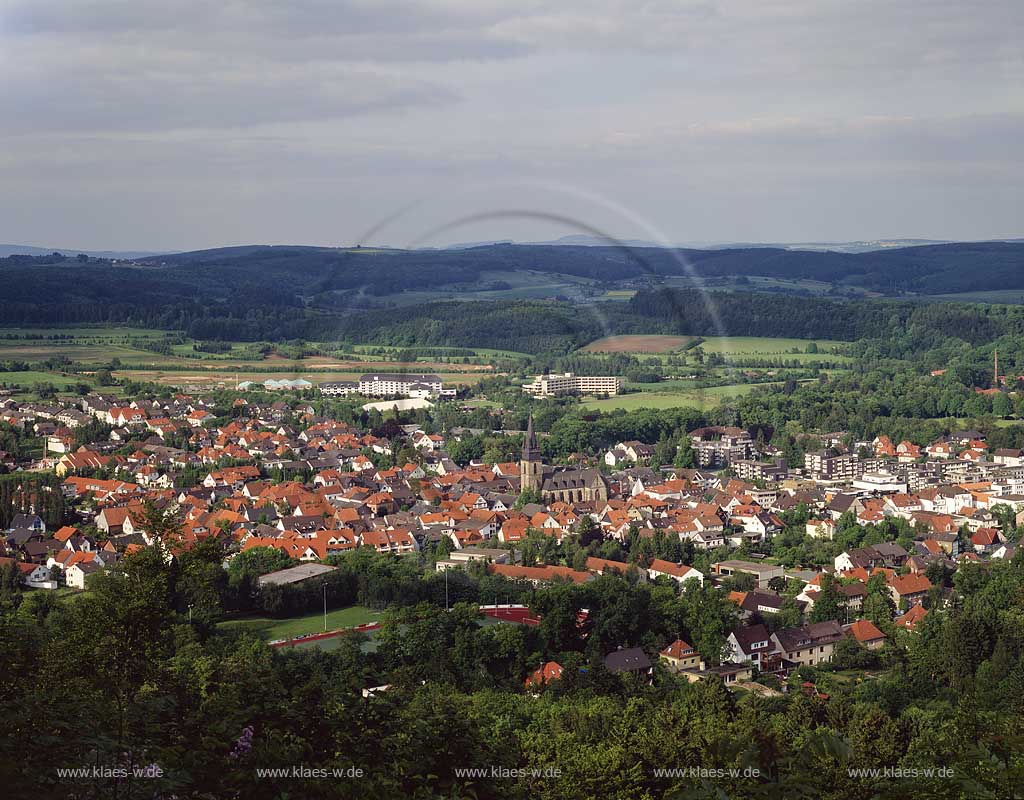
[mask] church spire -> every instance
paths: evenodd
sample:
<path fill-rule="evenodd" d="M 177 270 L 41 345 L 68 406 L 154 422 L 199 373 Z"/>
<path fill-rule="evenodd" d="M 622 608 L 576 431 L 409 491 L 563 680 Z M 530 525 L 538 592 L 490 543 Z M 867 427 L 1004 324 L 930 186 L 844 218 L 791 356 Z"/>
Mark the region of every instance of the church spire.
<path fill-rule="evenodd" d="M 522 451 L 522 461 L 535 461 L 540 460 L 540 455 L 534 428 L 533 416 L 530 414 Z"/>

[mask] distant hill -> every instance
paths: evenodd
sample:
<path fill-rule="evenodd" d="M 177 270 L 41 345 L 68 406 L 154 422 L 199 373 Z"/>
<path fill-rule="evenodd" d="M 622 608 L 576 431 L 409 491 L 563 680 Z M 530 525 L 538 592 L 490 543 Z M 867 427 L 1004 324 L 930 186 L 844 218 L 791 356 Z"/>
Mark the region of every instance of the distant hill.
<path fill-rule="evenodd" d="M 65 248 L 61 247 L 49 248 L 34 246 L 10 244 L 0 244 L 0 257 L 5 257 L 13 255 L 22 255 L 43 256 L 56 252 L 69 256 L 83 254 L 97 258 L 120 259 L 131 259 L 154 256 L 160 254 L 160 251 L 95 251 L 76 248 Z"/>
<path fill-rule="evenodd" d="M 303 296 L 357 290 L 365 295 L 381 297 L 404 291 L 456 287 L 460 296 L 479 280 L 527 270 L 544 275 L 566 275 L 612 285 L 698 276 L 701 280 L 734 277 L 759 277 L 783 280 L 810 280 L 884 294 L 941 294 L 989 289 L 1024 289 L 1024 242 L 979 242 L 890 247 L 860 253 L 759 247 L 673 250 L 624 244 L 620 246 L 491 244 L 452 250 L 387 250 L 376 248 L 343 249 L 291 246 L 225 248 L 161 256 L 158 263 L 187 272 L 200 269 L 210 279 L 213 268 L 226 282 L 247 274 L 249 282 L 289 277 L 289 286 Z"/>
<path fill-rule="evenodd" d="M 767 298 L 764 293 L 826 295 L 840 301 L 852 295 L 870 293 L 892 297 L 920 297 L 987 292 L 997 301 L 1005 290 L 1024 290 L 1024 242 L 988 242 L 917 246 L 856 253 L 795 250 L 768 247 L 672 250 L 627 246 L 488 245 L 458 250 L 404 250 L 253 245 L 141 257 L 129 264 L 100 259 L 80 263 L 76 257 L 16 255 L 0 259 L 0 278 L 4 286 L 4 303 L 0 305 L 0 325 L 115 321 L 183 330 L 199 317 L 207 320 L 201 338 L 264 338 L 267 329 L 284 336 L 288 324 L 308 313 L 323 315 L 323 329 L 337 329 L 336 317 L 369 308 L 405 307 L 407 316 L 431 303 L 457 300 L 606 302 L 610 308 L 638 291 L 661 287 L 685 289 L 697 286 Z M 296 337 L 310 328 L 295 324 Z"/>
<path fill-rule="evenodd" d="M 861 253 L 889 249 L 942 244 L 963 244 L 959 241 L 904 238 L 838 242 L 725 242 L 697 241 L 668 245 L 683 249 L 721 250 L 726 249 L 757 249 L 761 248 L 789 250 L 826 251 L 849 253 Z M 519 243 L 524 245 L 577 246 L 603 247 L 615 243 L 608 239 L 586 234 L 566 235 L 556 240 Z M 666 246 L 662 243 L 649 240 L 625 239 L 618 243 L 633 247 L 656 248 Z M 471 244 L 452 244 L 449 249 L 457 249 L 488 244 L 513 243 L 509 241 L 494 241 Z M 995 242 L 1023 242 L 1021 239 L 985 240 Z"/>

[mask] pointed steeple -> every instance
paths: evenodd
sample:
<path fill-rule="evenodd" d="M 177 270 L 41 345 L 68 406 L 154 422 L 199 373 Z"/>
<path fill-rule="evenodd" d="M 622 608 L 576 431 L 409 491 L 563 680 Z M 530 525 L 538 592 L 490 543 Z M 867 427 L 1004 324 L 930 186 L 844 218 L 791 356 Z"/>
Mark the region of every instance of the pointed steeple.
<path fill-rule="evenodd" d="M 528 421 L 528 425 L 522 451 L 522 461 L 531 462 L 540 460 L 540 454 L 534 430 L 534 424 L 532 414 L 531 414 Z"/>

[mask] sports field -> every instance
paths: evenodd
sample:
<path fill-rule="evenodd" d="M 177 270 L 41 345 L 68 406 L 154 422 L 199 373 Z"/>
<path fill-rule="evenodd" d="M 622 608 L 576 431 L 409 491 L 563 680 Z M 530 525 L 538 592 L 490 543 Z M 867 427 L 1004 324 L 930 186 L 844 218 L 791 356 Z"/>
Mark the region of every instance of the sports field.
<path fill-rule="evenodd" d="M 260 617 L 252 617 L 222 622 L 219 627 L 226 630 L 247 630 L 268 641 L 272 641 L 291 638 L 298 636 L 324 632 L 324 616 L 321 612 L 303 616 L 283 619 Z M 379 621 L 384 613 L 360 606 L 353 606 L 327 612 L 327 630 L 352 627 L 365 623 Z"/>

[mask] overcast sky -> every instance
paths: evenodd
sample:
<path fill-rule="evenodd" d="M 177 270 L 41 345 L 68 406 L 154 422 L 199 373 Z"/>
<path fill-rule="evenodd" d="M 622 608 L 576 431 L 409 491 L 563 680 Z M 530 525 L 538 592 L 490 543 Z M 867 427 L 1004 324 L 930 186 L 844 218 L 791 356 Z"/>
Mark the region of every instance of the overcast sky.
<path fill-rule="evenodd" d="M 615 236 L 674 241 L 818 241 L 902 237 L 972 239 L 1023 236 L 1024 4 L 1019 0 L 653 0 L 52 0 L 0 0 L 0 242 L 88 248 L 179 249 L 246 243 L 430 245 L 497 238 L 546 239 L 597 228 Z"/>

